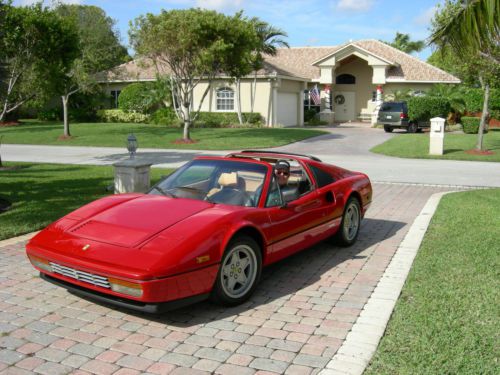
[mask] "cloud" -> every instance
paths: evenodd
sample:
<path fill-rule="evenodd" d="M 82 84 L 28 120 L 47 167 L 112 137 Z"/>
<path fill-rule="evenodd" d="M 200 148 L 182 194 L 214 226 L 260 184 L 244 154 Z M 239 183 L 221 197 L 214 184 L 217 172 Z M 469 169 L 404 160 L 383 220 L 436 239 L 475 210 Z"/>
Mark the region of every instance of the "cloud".
<path fill-rule="evenodd" d="M 427 9 L 420 14 L 416 17 L 413 20 L 415 24 L 421 26 L 425 26 L 429 25 L 436 12 L 437 8 L 438 7 L 434 6 L 432 7 Z"/>
<path fill-rule="evenodd" d="M 373 5 L 373 0 L 339 0 L 337 4 L 337 8 L 341 10 L 350 11 L 367 11 L 371 9 Z"/>
<path fill-rule="evenodd" d="M 242 9 L 243 0 L 196 0 L 196 6 L 202 8 L 207 9 L 211 9 L 220 11 L 227 10 Z"/>

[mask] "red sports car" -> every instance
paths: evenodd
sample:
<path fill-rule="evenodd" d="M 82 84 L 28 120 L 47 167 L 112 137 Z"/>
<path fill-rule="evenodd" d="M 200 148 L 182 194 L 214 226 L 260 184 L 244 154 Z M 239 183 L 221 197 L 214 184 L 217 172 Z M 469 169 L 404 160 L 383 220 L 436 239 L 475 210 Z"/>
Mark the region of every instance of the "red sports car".
<path fill-rule="evenodd" d="M 121 194 L 100 199 L 76 210 L 48 226 L 29 241 L 26 247 L 28 257 L 43 279 L 64 287 L 75 293 L 104 302 L 145 312 L 160 312 L 210 297 L 217 302 L 227 305 L 238 304 L 249 298 L 257 286 L 262 268 L 329 237 L 336 237 L 341 244 L 349 246 L 357 240 L 361 220 L 372 200 L 372 189 L 368 176 L 329 165 L 312 156 L 265 151 L 243 151 L 222 157 L 197 157 L 158 183 L 146 194 Z"/>

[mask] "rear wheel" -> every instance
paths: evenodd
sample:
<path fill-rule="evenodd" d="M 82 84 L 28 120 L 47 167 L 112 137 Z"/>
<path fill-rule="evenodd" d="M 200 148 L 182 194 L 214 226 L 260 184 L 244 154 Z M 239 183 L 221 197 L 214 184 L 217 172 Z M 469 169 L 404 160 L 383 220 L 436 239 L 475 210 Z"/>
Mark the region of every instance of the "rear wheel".
<path fill-rule="evenodd" d="M 408 126 L 407 132 L 408 131 L 410 133 L 416 133 L 418 129 L 418 127 L 417 123 L 413 122 L 410 122 Z"/>
<path fill-rule="evenodd" d="M 393 128 L 387 125 L 384 125 L 384 131 L 390 133 L 393 131 Z"/>
<path fill-rule="evenodd" d="M 355 243 L 359 232 L 361 221 L 361 211 L 359 202 L 355 197 L 350 197 L 348 200 L 344 210 L 340 227 L 336 235 L 336 238 L 340 245 L 345 246 L 350 246 Z"/>
<path fill-rule="evenodd" d="M 227 247 L 222 259 L 214 288 L 212 292 L 212 298 L 215 302 L 230 306 L 240 304 L 249 298 L 254 291 L 260 278 L 262 267 L 262 258 L 259 245 L 250 237 L 246 236 L 239 236 L 232 239 Z"/>

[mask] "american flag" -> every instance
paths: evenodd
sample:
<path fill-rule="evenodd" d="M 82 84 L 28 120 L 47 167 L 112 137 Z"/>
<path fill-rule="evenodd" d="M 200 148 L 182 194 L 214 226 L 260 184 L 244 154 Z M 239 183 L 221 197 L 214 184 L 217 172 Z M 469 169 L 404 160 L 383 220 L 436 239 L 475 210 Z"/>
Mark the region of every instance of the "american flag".
<path fill-rule="evenodd" d="M 309 94 L 310 96 L 315 105 L 319 105 L 321 104 L 321 100 L 319 91 L 316 85 L 310 90 Z"/>

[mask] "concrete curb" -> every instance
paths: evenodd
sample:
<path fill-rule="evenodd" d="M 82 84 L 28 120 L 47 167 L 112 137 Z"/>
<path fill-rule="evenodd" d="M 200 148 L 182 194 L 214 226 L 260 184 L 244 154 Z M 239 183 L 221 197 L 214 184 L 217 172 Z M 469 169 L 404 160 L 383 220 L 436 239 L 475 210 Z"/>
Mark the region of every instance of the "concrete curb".
<path fill-rule="evenodd" d="M 34 235 L 35 235 L 40 231 L 37 231 L 33 232 L 16 237 L 10 238 L 5 240 L 1 240 L 0 243 L 0 247 L 11 245 L 19 242 L 31 239 Z"/>
<path fill-rule="evenodd" d="M 433 194 L 414 221 L 407 234 L 399 246 L 390 263 L 365 306 L 342 345 L 332 359 L 320 373 L 322 375 L 339 375 L 343 374 L 360 375 L 364 372 L 376 350 L 385 330 L 397 300 L 400 294 L 427 229 L 441 199 L 443 195 L 453 192 L 453 191 Z"/>

